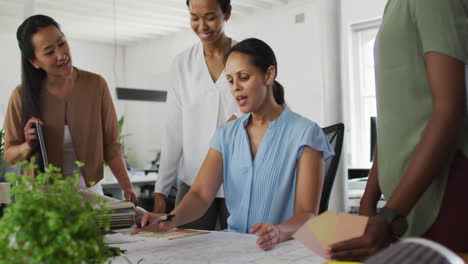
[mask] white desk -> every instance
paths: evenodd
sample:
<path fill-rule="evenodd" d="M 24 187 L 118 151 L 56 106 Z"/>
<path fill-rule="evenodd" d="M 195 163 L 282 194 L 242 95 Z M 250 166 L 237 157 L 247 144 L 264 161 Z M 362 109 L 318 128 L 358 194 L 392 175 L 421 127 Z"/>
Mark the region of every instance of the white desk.
<path fill-rule="evenodd" d="M 263 264 L 267 263 L 274 264 L 295 263 L 320 264 L 328 261 L 318 256 L 314 253 L 295 240 L 288 241 L 280 244 L 270 251 L 265 252 L 259 249 L 256 244 L 256 236 L 252 235 L 222 232 L 210 232 L 212 233 L 199 235 L 192 237 L 182 238 L 171 240 L 166 240 L 151 238 L 145 238 L 145 240 L 126 244 L 119 244 L 113 245 L 127 250 L 126 257 L 133 263 L 147 264 L 154 263 L 180 264 L 191 263 L 197 264 L 224 263 L 252 263 Z M 112 263 L 123 264 L 129 263 L 123 257 L 113 258 Z"/>
<path fill-rule="evenodd" d="M 113 198 L 119 199 L 123 199 L 123 191 L 113 175 L 110 177 L 105 177 L 100 183 L 105 193 L 111 193 Z M 146 185 L 154 185 L 157 179 L 158 175 L 155 173 L 151 173 L 143 176 L 139 175 L 134 175 L 130 174 L 130 180 L 134 188 L 135 193 L 136 191 L 137 196 L 140 196 L 139 187 Z"/>
<path fill-rule="evenodd" d="M 367 183 L 367 179 L 361 178 L 363 179 L 354 179 L 348 180 L 348 195 L 346 205 L 346 211 L 349 213 L 357 214 L 359 212 L 360 202 L 363 195 Z M 377 208 L 381 208 L 385 206 L 386 202 L 383 197 L 383 195 L 382 195 L 377 204 Z"/>
<path fill-rule="evenodd" d="M 157 173 L 150 173 L 150 174 L 142 176 L 129 174 L 129 178 L 132 184 L 138 185 L 139 184 L 143 184 L 152 183 L 154 184 L 158 177 Z M 112 186 L 120 184 L 118 182 L 112 174 L 112 177 L 107 177 L 100 182 L 103 187 L 104 187 Z"/>

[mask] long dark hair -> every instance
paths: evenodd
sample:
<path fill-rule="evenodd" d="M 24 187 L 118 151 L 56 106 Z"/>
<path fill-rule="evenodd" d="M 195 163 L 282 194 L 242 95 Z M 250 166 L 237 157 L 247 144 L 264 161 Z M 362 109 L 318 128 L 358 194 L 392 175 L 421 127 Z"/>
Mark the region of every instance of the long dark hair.
<path fill-rule="evenodd" d="M 59 24 L 53 19 L 44 15 L 36 15 L 28 18 L 20 25 L 17 31 L 17 39 L 21 54 L 22 80 L 21 86 L 22 102 L 22 122 L 24 127 L 31 117 L 35 117 L 41 119 L 40 98 L 43 80 L 46 78 L 46 72 L 42 69 L 36 69 L 29 61 L 36 58 L 32 41 L 32 36 L 40 30 L 49 26 L 55 26 L 60 30 Z M 44 171 L 43 161 L 40 148 L 36 146 L 32 153 L 35 157 L 40 171 Z"/>
<path fill-rule="evenodd" d="M 37 57 L 35 57 L 34 47 L 32 43 L 32 36 L 41 29 L 52 25 L 56 27 L 60 30 L 59 24 L 53 19 L 44 15 L 35 15 L 26 19 L 19 27 L 17 31 L 17 39 L 19 48 L 21 52 L 22 81 L 21 85 L 22 97 L 22 122 L 24 127 L 31 117 L 41 118 L 41 112 L 39 103 L 39 99 L 42 87 L 42 82 L 46 77 L 46 72 L 42 69 L 37 69 L 29 62 Z"/>
<path fill-rule="evenodd" d="M 275 79 L 278 72 L 277 62 L 276 57 L 273 51 L 270 46 L 261 40 L 254 38 L 250 38 L 242 41 L 233 46 L 226 55 L 225 58 L 226 60 L 232 52 L 238 52 L 250 56 L 250 62 L 265 73 L 266 73 L 270 66 L 274 66 L 276 71 Z M 273 95 L 275 100 L 277 104 L 285 104 L 284 93 L 284 88 L 279 82 L 275 80 L 272 87 L 273 91 Z"/>
<path fill-rule="evenodd" d="M 218 0 L 218 2 L 223 13 L 224 15 L 228 11 L 230 4 L 231 1 L 229 0 Z M 186 0 L 186 4 L 189 8 L 189 0 Z"/>

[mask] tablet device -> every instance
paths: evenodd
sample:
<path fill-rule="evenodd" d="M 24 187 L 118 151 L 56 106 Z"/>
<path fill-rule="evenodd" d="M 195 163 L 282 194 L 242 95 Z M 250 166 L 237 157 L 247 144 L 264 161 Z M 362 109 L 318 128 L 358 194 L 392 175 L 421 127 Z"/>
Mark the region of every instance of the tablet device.
<path fill-rule="evenodd" d="M 38 121 L 35 121 L 36 131 L 37 129 L 37 135 L 39 142 L 41 154 L 43 162 L 44 168 L 45 170 L 48 166 L 48 160 L 45 143 L 44 139 L 44 135 L 42 129 L 42 127 Z"/>

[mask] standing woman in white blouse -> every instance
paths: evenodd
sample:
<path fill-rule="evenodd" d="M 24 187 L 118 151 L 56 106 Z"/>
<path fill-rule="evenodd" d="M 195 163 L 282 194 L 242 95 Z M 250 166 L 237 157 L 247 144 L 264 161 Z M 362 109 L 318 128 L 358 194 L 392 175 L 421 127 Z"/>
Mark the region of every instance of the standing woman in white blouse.
<path fill-rule="evenodd" d="M 232 39 L 226 36 L 224 32 L 224 25 L 230 17 L 232 8 L 229 0 L 186 0 L 190 13 L 190 24 L 195 34 L 199 37 L 200 41 L 178 55 L 174 60 L 171 71 L 171 86 L 168 91 L 167 104 L 167 113 L 162 146 L 162 153 L 158 179 L 156 183 L 154 199 L 155 203 L 154 208 L 154 213 L 166 213 L 166 198 L 178 175 L 180 181 L 176 201 L 176 205 L 189 190 L 200 168 L 209 148 L 209 142 L 217 127 L 229 119 L 238 109 L 234 99 L 231 95 L 224 71 L 224 57 L 234 43 Z M 218 219 L 222 229 L 228 227 L 226 223 L 228 214 L 224 200 L 224 195 L 221 187 L 214 201 L 204 216 L 197 220 L 184 226 L 186 228 L 214 230 Z"/>

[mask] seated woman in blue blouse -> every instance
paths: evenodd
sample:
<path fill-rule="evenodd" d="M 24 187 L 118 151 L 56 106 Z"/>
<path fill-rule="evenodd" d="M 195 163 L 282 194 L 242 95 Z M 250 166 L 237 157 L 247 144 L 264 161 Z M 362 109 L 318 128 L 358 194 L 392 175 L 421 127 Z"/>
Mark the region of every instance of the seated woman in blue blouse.
<path fill-rule="evenodd" d="M 158 223 L 156 219 L 162 215 L 147 213 L 142 220 L 142 228 L 134 230 L 133 234 L 143 231 L 163 232 L 192 221 L 203 215 L 213 200 L 219 188 L 223 183 L 226 202 L 230 215 L 228 219 L 228 230 L 243 233 L 256 233 L 258 237 L 257 244 L 262 250 L 269 250 L 279 243 L 290 239 L 299 227 L 318 213 L 324 175 L 324 161 L 335 154 L 322 130 L 317 124 L 291 111 L 284 103 L 283 88 L 275 79 L 277 75 L 277 63 L 273 50 L 263 41 L 256 39 L 247 39 L 235 45 L 227 54 L 226 75 L 231 91 L 243 113 L 248 113 L 237 119 L 220 126 L 211 141 L 208 153 L 191 190 L 171 213 L 176 216 L 169 221 Z"/>

